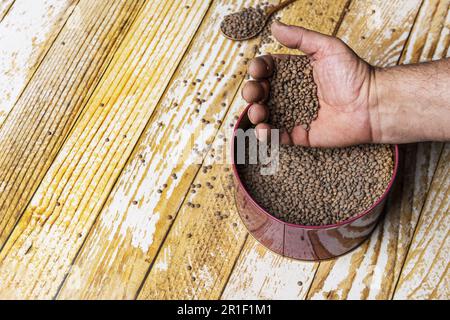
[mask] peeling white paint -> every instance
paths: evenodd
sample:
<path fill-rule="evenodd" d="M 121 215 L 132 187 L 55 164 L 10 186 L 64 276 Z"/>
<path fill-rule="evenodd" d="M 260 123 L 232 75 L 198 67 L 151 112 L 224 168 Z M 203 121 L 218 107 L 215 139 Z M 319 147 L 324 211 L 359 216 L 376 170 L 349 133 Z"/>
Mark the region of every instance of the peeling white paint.
<path fill-rule="evenodd" d="M 247 242 L 240 260 L 238 262 L 224 291 L 222 298 L 226 300 L 233 299 L 241 300 L 258 299 L 304 299 L 315 269 L 317 265 L 313 263 L 297 261 L 288 258 L 284 258 L 264 248 L 254 240 L 250 238 Z M 300 286 L 298 281 L 302 281 Z"/>
<path fill-rule="evenodd" d="M 21 93 L 30 77 L 31 73 L 50 38 L 51 32 L 63 24 L 64 21 L 59 20 L 68 10 L 71 0 L 17 0 L 3 20 L 0 25 L 0 124 L 2 123 Z"/>

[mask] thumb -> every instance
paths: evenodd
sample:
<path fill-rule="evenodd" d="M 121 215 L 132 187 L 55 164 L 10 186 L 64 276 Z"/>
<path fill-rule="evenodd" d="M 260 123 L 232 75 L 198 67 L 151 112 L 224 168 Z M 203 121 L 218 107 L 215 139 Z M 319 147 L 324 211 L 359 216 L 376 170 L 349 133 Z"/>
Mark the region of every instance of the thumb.
<path fill-rule="evenodd" d="M 333 37 L 325 35 L 321 33 L 306 29 L 302 27 L 286 25 L 276 20 L 271 27 L 272 34 L 280 43 L 289 48 L 293 48 L 301 50 L 307 55 L 311 55 L 316 57 L 331 48 L 336 39 Z"/>

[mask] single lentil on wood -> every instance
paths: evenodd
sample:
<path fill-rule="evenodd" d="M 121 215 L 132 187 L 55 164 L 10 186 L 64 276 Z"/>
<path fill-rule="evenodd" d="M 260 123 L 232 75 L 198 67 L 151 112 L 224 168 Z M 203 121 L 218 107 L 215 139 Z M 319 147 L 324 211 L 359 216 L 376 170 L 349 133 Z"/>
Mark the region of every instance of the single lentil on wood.
<path fill-rule="evenodd" d="M 270 96 L 267 103 L 270 114 L 269 122 L 276 128 L 282 129 L 286 129 L 290 132 L 296 126 L 300 125 L 309 130 L 311 123 L 317 118 L 319 110 L 319 103 L 317 95 L 317 86 L 314 81 L 312 67 L 308 56 L 292 56 L 288 58 L 274 57 L 275 67 L 273 75 L 270 79 Z"/>
<path fill-rule="evenodd" d="M 229 37 L 233 39 L 240 40 L 246 39 L 255 35 L 261 31 L 264 26 L 266 17 L 264 11 L 259 8 L 245 8 L 238 12 L 233 13 L 224 17 L 224 19 L 221 24 L 221 29 L 224 34 Z"/>
<path fill-rule="evenodd" d="M 256 202 L 276 217 L 288 223 L 311 226 L 330 225 L 346 220 L 370 208 L 384 193 L 392 176 L 394 163 L 392 147 L 388 145 L 363 145 L 344 148 L 336 148 L 324 149 L 285 145 L 281 145 L 279 152 L 279 166 L 274 175 L 261 175 L 262 164 L 248 164 L 238 166 L 239 174 L 247 189 Z"/>

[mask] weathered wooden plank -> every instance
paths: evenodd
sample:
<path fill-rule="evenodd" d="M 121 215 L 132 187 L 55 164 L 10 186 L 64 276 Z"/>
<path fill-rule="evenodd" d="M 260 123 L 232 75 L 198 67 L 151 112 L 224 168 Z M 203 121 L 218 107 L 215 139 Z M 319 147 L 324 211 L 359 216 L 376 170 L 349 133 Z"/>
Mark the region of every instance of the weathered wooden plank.
<path fill-rule="evenodd" d="M 77 0 L 37 0 L 32 2 L 28 0 L 16 0 L 13 6 L 13 1 L 4 1 L 0 2 L 0 114 L 0 127 L 11 109 L 39 64 L 41 60 L 53 42 L 75 7 Z M 4 9 L 6 15 L 6 9 L 8 9 L 8 14 L 2 19 L 2 12 Z"/>
<path fill-rule="evenodd" d="M 0 22 L 2 22 L 2 21 L 7 14 L 8 14 L 12 7 L 15 1 L 16 0 L 1 0 L 0 3 Z"/>
<path fill-rule="evenodd" d="M 377 228 L 369 241 L 350 254 L 335 261 L 321 263 L 308 297 L 314 299 L 386 299 L 391 297 L 400 273 L 407 251 L 410 242 L 437 164 L 442 147 L 440 143 L 425 143 L 402 146 L 402 161 L 399 172 L 399 178 L 387 205 L 386 216 Z M 411 63 L 439 58 L 446 51 L 440 49 L 443 30 L 433 26 L 442 25 L 447 14 L 448 0 L 444 1 L 425 1 L 422 5 L 400 61 L 400 63 Z M 388 61 L 395 61 L 394 56 Z M 401 11 L 400 8 L 391 12 Z"/>
<path fill-rule="evenodd" d="M 7 256 L 0 265 L 0 275 L 3 271 L 11 273 L 16 262 L 23 266 L 22 276 L 23 280 L 14 284 L 14 289 L 27 297 L 51 297 L 55 295 L 64 278 L 70 270 L 70 266 L 86 237 L 145 126 L 152 114 L 167 85 L 209 6 L 209 2 L 201 1 L 191 4 L 188 9 L 183 2 L 156 2 L 150 1 L 144 8 L 118 51 L 67 140 L 37 191 L 7 246 Z M 27 243 L 33 243 L 33 247 L 25 259 L 16 257 Z M 41 222 L 38 226 L 31 222 L 38 215 Z M 46 284 L 42 287 L 36 288 L 36 284 Z M 57 245 L 63 239 L 64 245 Z"/>
<path fill-rule="evenodd" d="M 401 274 L 399 282 L 394 294 L 394 299 L 439 299 L 448 300 L 450 297 L 450 277 L 449 272 L 450 250 L 450 178 L 450 144 L 446 143 L 430 188 L 425 205 L 422 211 L 418 225 L 404 265 Z"/>
<path fill-rule="evenodd" d="M 307 291 L 314 277 L 317 264 L 292 260 L 270 252 L 253 238 L 249 236 L 241 253 L 241 257 L 234 269 L 231 277 L 221 297 L 223 299 L 236 299 L 240 300 L 255 299 L 285 299 L 302 298 L 307 295 Z"/>
<path fill-rule="evenodd" d="M 449 52 L 450 38 L 450 0 L 426 0 L 423 3 L 410 37 L 401 62 L 404 63 L 410 63 L 424 61 L 429 61 L 439 59 L 450 56 Z"/>
<path fill-rule="evenodd" d="M 211 160 L 211 155 L 229 157 L 229 154 L 224 154 L 218 150 L 229 150 L 229 138 L 232 132 L 231 126 L 235 121 L 235 117 L 245 108 L 245 103 L 238 93 L 213 144 L 202 169 L 196 177 L 193 183 L 203 185 L 195 194 L 191 194 L 186 198 L 166 239 L 152 267 L 139 296 L 140 299 L 212 299 L 220 297 L 244 243 L 247 237 L 247 233 L 240 221 L 235 208 L 233 190 L 228 188 L 230 174 L 228 165 L 221 165 Z M 343 9 L 346 1 L 336 1 L 332 3 L 323 1 L 308 2 L 298 1 L 288 10 L 282 12 L 281 17 L 284 22 L 291 23 L 300 23 L 302 18 L 305 26 L 329 33 L 333 31 Z M 188 206 L 189 202 L 202 205 L 199 209 Z M 222 134 L 228 138 L 225 142 L 221 139 Z M 208 184 L 214 185 L 212 189 L 207 188 Z M 204 171 L 209 165 L 213 166 L 208 170 Z M 237 64 L 230 59 L 230 64 Z M 278 46 L 273 45 L 271 51 Z"/>
<path fill-rule="evenodd" d="M 421 0 L 398 0 L 392 1 L 372 0 L 370 1 L 353 1 L 341 26 L 337 35 L 339 37 L 351 46 L 362 58 L 371 63 L 378 66 L 391 66 L 397 64 L 409 35 L 416 16 L 420 7 Z"/>
<path fill-rule="evenodd" d="M 0 131 L 0 214 L 0 238 L 3 243 L 48 169 L 72 126 L 93 91 L 143 4 L 144 1 L 87 1 L 81 0 L 31 81 L 6 120 Z M 49 297 L 55 283 L 41 277 L 42 281 L 37 285 L 31 279 L 37 279 L 41 274 L 30 261 L 41 257 L 40 262 L 47 261 L 39 252 L 39 248 L 50 250 L 56 244 L 62 245 L 68 251 L 76 242 L 64 244 L 64 240 L 52 238 L 54 231 L 64 229 L 64 222 L 52 225 L 56 216 L 49 215 L 49 211 L 54 209 L 59 215 L 64 204 L 58 192 L 65 184 L 64 180 L 59 186 L 46 191 L 50 201 L 42 204 L 35 200 L 0 254 L 0 276 L 2 289 L 0 293 L 3 297 Z M 48 272 L 47 277 L 56 277 L 57 273 Z M 49 234 L 39 233 L 44 228 Z M 46 183 L 53 177 L 48 176 Z"/>
<path fill-rule="evenodd" d="M 448 215 L 449 211 L 448 206 L 449 197 L 448 184 L 449 171 L 448 167 L 449 155 L 449 147 L 447 143 L 439 161 L 439 165 L 433 177 L 433 181 L 427 196 L 427 200 L 421 212 L 417 228 L 401 272 L 400 278 L 394 293 L 394 299 L 449 299 L 450 295 L 449 288 L 448 263 L 449 259 L 448 236 Z M 427 18 L 432 22 L 421 30 L 416 30 L 415 36 L 423 39 L 420 46 L 411 48 L 411 52 L 417 53 L 424 52 L 426 60 L 434 60 L 445 56 L 450 57 L 450 10 L 450 1 L 442 1 L 436 6 L 426 3 L 429 7 L 427 15 L 435 18 Z M 439 41 L 431 41 L 427 38 L 439 38 Z M 425 199 L 425 195 L 419 199 L 423 203 Z M 424 242 L 426 237 L 428 242 Z"/>
<path fill-rule="evenodd" d="M 111 2 L 104 0 L 93 2 L 85 0 L 79 3 L 44 60 L 0 129 L 0 247 L 4 243 L 54 158 L 73 124 L 95 87 L 133 18 L 142 3 L 138 1 L 125 1 Z"/>
<path fill-rule="evenodd" d="M 186 194 L 203 158 L 193 151 L 193 142 L 197 144 L 198 149 L 204 149 L 217 132 L 219 126 L 218 121 L 224 117 L 244 75 L 245 68 L 242 64 L 229 62 L 245 59 L 253 54 L 253 46 L 257 40 L 243 43 L 241 47 L 225 39 L 219 32 L 221 17 L 228 12 L 243 6 L 245 1 L 227 0 L 214 2 L 207 14 L 190 47 L 156 109 L 140 141 L 106 203 L 88 239 L 74 265 L 74 272 L 69 275 L 58 298 L 134 298 Z M 167 187 L 161 195 L 157 192 L 165 183 Z M 172 173 L 177 173 L 177 180 L 171 177 Z M 196 99 L 207 100 L 200 104 Z M 203 123 L 201 119 L 208 120 L 209 124 Z"/>
<path fill-rule="evenodd" d="M 406 7 L 404 1 L 387 2 L 381 1 L 357 1 L 351 3 L 343 20 L 337 35 L 349 44 L 359 54 L 372 63 L 379 65 L 397 60 L 405 43 L 419 5 L 419 1 L 414 2 L 409 1 Z M 311 276 L 316 270 L 319 264 L 294 262 L 288 259 L 282 263 L 272 264 L 270 268 L 265 267 L 267 257 L 256 261 L 251 254 L 242 254 L 225 290 L 223 298 L 231 299 L 235 296 L 251 298 L 272 298 L 301 299 L 305 298 L 312 281 Z M 285 265 L 291 263 L 297 265 L 298 271 L 293 273 L 300 279 L 296 281 L 290 280 L 286 273 Z M 348 255 L 339 259 L 342 265 L 339 272 L 344 272 L 343 276 L 347 275 L 347 269 L 352 258 Z M 321 279 L 325 273 L 322 265 L 317 278 Z M 386 33 L 385 29 L 389 30 L 396 28 L 395 32 Z M 274 285 L 276 281 L 272 279 L 285 279 Z M 266 255 L 273 256 L 272 252 L 266 251 Z M 299 280 L 302 285 L 295 288 Z M 321 281 L 315 278 L 314 281 Z"/>

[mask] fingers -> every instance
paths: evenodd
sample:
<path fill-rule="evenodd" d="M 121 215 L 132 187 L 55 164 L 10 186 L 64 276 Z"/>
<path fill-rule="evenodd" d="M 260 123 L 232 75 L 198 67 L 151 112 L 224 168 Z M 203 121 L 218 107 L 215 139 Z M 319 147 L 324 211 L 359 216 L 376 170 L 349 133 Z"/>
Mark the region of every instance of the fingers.
<path fill-rule="evenodd" d="M 266 100 L 269 96 L 270 89 L 269 82 L 264 79 L 272 76 L 274 68 L 274 63 L 272 57 L 268 56 L 262 56 L 256 58 L 252 60 L 249 66 L 248 71 L 249 75 L 256 80 L 252 80 L 247 82 L 244 86 L 242 93 L 243 98 L 249 103 L 262 102 Z"/>
<path fill-rule="evenodd" d="M 268 120 L 269 114 L 268 110 L 266 106 L 261 104 L 253 104 L 248 111 L 248 116 L 250 121 L 255 125 L 256 125 L 255 132 L 256 135 L 259 140 L 264 142 L 268 140 L 268 135 L 270 135 L 270 130 L 273 130 L 271 126 L 265 122 Z M 293 144 L 292 140 L 290 136 L 286 131 L 282 130 L 280 134 L 280 144 Z"/>
<path fill-rule="evenodd" d="M 276 21 L 272 24 L 271 28 L 273 36 L 282 44 L 287 47 L 298 49 L 309 55 L 316 57 L 331 48 L 336 44 L 337 39 L 323 34 L 300 27 L 286 25 L 280 22 Z"/>
<path fill-rule="evenodd" d="M 242 97 L 249 103 L 263 102 L 264 101 L 268 98 L 270 89 L 269 90 L 269 85 L 267 81 L 253 81 L 253 80 L 247 82 L 242 90 Z"/>
<path fill-rule="evenodd" d="M 269 82 L 265 79 L 272 76 L 274 68 L 274 62 L 271 56 L 261 56 L 252 60 L 249 66 L 248 71 L 249 75 L 256 80 L 248 81 L 244 86 L 242 93 L 243 98 L 249 103 L 253 103 L 248 112 L 248 116 L 251 122 L 255 125 L 257 125 L 268 120 L 269 114 L 267 107 L 262 103 L 268 99 L 270 91 Z"/>
<path fill-rule="evenodd" d="M 272 76 L 274 71 L 275 65 L 273 57 L 269 55 L 266 55 L 255 58 L 251 62 L 248 69 L 248 73 L 254 80 L 248 81 L 244 86 L 242 93 L 243 98 L 248 102 L 253 104 L 248 111 L 248 117 L 252 124 L 256 125 L 255 130 L 256 137 L 262 142 L 268 141 L 271 133 L 272 127 L 265 122 L 269 119 L 269 112 L 267 106 L 263 103 L 268 99 L 270 91 L 269 83 L 266 79 Z M 283 129 L 280 133 L 280 144 L 294 144 L 290 134 Z"/>
<path fill-rule="evenodd" d="M 265 123 L 259 123 L 255 128 L 255 133 L 258 140 L 262 142 L 266 142 L 268 141 L 271 134 L 271 130 L 279 130 L 277 129 L 272 129 L 272 128 L 269 124 Z M 283 130 L 280 133 L 279 139 L 281 144 L 290 145 L 294 144 L 290 136 L 287 132 Z"/>
<path fill-rule="evenodd" d="M 252 124 L 256 125 L 260 123 L 265 122 L 267 121 L 269 117 L 269 113 L 267 108 L 266 106 L 261 104 L 255 103 L 249 108 L 248 113 L 249 120 L 250 120 Z"/>
<path fill-rule="evenodd" d="M 309 147 L 310 145 L 309 136 L 309 132 L 306 130 L 301 126 L 297 126 L 295 127 L 294 127 L 290 135 L 292 143 L 295 145 L 301 145 L 299 146 Z"/>
<path fill-rule="evenodd" d="M 292 145 L 293 143 L 291 137 L 287 131 L 283 130 L 280 135 L 280 143 L 286 145 Z"/>
<path fill-rule="evenodd" d="M 271 77 L 273 73 L 274 69 L 274 62 L 272 57 L 265 55 L 267 56 L 262 56 L 255 58 L 250 62 L 248 70 L 248 74 L 253 78 L 259 80 Z"/>

